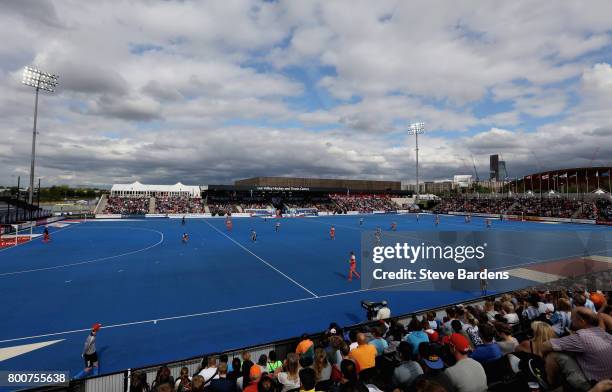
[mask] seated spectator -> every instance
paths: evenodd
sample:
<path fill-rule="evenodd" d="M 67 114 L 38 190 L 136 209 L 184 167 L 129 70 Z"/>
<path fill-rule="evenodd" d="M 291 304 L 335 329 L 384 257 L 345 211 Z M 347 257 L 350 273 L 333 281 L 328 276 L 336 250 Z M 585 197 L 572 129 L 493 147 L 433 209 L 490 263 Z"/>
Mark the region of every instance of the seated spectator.
<path fill-rule="evenodd" d="M 358 373 L 355 362 L 349 359 L 345 359 L 341 362 L 340 366 L 342 374 L 342 379 L 340 388 L 340 392 L 369 392 L 368 387 L 359 380 Z"/>
<path fill-rule="evenodd" d="M 413 317 L 410 322 L 408 328 L 410 332 L 406 335 L 405 340 L 410 343 L 413 350 L 413 355 L 417 356 L 419 344 L 424 343 L 428 343 L 429 339 L 428 335 L 424 332 L 421 324 L 416 317 Z"/>
<path fill-rule="evenodd" d="M 511 326 L 518 324 L 520 322 L 518 314 L 515 311 L 514 304 L 513 306 L 512 302 L 507 301 L 502 303 L 502 309 L 504 313 L 503 317 L 505 320 L 505 322 Z"/>
<path fill-rule="evenodd" d="M 413 349 L 410 343 L 402 341 L 398 348 L 401 360 L 400 364 L 394 369 L 391 382 L 392 387 L 401 388 L 404 390 L 408 389 L 417 378 L 418 376 L 423 374 L 423 370 L 419 364 L 413 360 Z M 424 342 L 423 345 L 427 345 Z"/>
<path fill-rule="evenodd" d="M 153 390 L 153 392 L 174 392 L 174 389 L 172 381 L 166 381 L 159 383 Z"/>
<path fill-rule="evenodd" d="M 524 307 L 525 308 L 522 313 L 522 317 L 526 320 L 531 321 L 536 320 L 540 316 L 539 305 L 539 297 L 535 292 L 529 296 L 525 302 Z"/>
<path fill-rule="evenodd" d="M 312 359 L 314 356 L 314 345 L 312 341 L 308 338 L 307 334 L 303 334 L 301 340 L 296 348 L 296 349 L 295 353 L 300 357 L 304 356 L 308 357 Z"/>
<path fill-rule="evenodd" d="M 494 303 L 490 301 L 486 301 L 488 302 L 485 302 L 484 309 L 489 320 L 489 321 L 493 321 L 495 318 L 495 316 L 498 312 L 494 310 Z"/>
<path fill-rule="evenodd" d="M 494 361 L 501 358 L 502 354 L 500 348 L 494 339 L 495 335 L 495 331 L 493 327 L 488 324 L 483 324 L 480 329 L 479 332 L 482 342 L 483 343 L 476 346 L 470 357 L 482 364 Z"/>
<path fill-rule="evenodd" d="M 258 360 L 257 365 L 260 366 L 262 373 L 267 372 L 268 359 L 266 354 L 261 354 Z"/>
<path fill-rule="evenodd" d="M 189 371 L 187 367 L 182 367 L 180 371 L 180 373 L 179 377 L 176 381 L 174 387 L 176 391 L 177 392 L 190 391 L 191 389 L 191 378 L 189 375 Z"/>
<path fill-rule="evenodd" d="M 245 392 L 257 392 L 259 380 L 260 380 L 262 373 L 261 368 L 258 364 L 253 364 L 250 369 L 249 372 L 249 384 L 242 390 Z"/>
<path fill-rule="evenodd" d="M 357 339 L 358 347 L 353 350 L 349 353 L 349 357 L 354 360 L 355 360 L 359 367 L 360 372 L 375 366 L 375 360 L 377 353 L 376 347 L 367 343 L 366 337 L 364 333 L 357 333 Z"/>
<path fill-rule="evenodd" d="M 227 374 L 227 378 L 231 380 L 236 381 L 240 378 L 242 373 L 241 368 L 241 363 L 240 358 L 236 357 L 232 359 L 232 365 L 231 363 L 232 370 Z"/>
<path fill-rule="evenodd" d="M 466 322 L 463 327 L 464 327 L 465 332 L 469 338 L 471 342 L 471 346 L 473 347 L 484 343 L 482 340 L 479 333 L 479 326 L 478 328 L 479 323 L 474 316 L 469 312 L 466 316 Z M 488 316 L 487 318 L 486 320 L 488 320 Z"/>
<path fill-rule="evenodd" d="M 174 380 L 172 376 L 171 375 L 170 369 L 166 366 L 161 366 L 158 370 L 155 379 L 151 385 L 151 389 L 152 391 L 156 391 L 161 384 L 163 384 L 170 383 L 173 388 L 174 384 Z"/>
<path fill-rule="evenodd" d="M 428 320 L 424 318 L 421 322 L 421 324 L 423 328 L 423 330 L 427 335 L 430 342 L 438 342 L 439 338 L 439 335 L 437 331 L 431 328 L 431 324 Z"/>
<path fill-rule="evenodd" d="M 130 387 L 129 392 L 149 392 L 150 388 L 147 382 L 146 377 L 146 372 L 138 372 L 136 371 L 131 373 L 130 380 Z"/>
<path fill-rule="evenodd" d="M 443 324 L 441 328 L 441 332 L 442 336 L 450 336 L 454 331 L 452 327 L 452 322 L 457 319 L 457 312 L 456 308 L 452 307 L 446 309 L 446 313 L 448 318 Z M 460 323 L 463 328 L 463 324 L 459 321 Z"/>
<path fill-rule="evenodd" d="M 450 381 L 444 371 L 445 365 L 440 356 L 442 347 L 437 344 L 428 343 L 430 344 L 422 343 L 419 347 L 419 362 L 424 373 L 416 378 L 415 384 L 416 388 L 419 389 L 419 383 L 426 381 L 433 381 L 443 386 L 447 391 L 452 389 Z"/>
<path fill-rule="evenodd" d="M 573 298 L 573 305 L 577 307 L 585 307 L 593 311 L 593 312 L 597 312 L 596 311 L 594 304 L 585 294 L 586 293 L 576 293 Z"/>
<path fill-rule="evenodd" d="M 600 310 L 606 302 L 605 296 L 602 293 L 598 292 L 591 292 L 589 297 L 590 301 L 594 304 L 595 311 L 599 313 Z"/>
<path fill-rule="evenodd" d="M 377 356 L 379 356 L 383 354 L 385 350 L 388 346 L 388 342 L 384 339 L 382 338 L 381 327 L 377 326 L 372 329 L 373 338 L 374 337 L 369 343 L 370 344 L 376 347 L 377 352 Z"/>
<path fill-rule="evenodd" d="M 268 359 L 267 370 L 268 373 L 274 373 L 278 368 L 282 366 L 282 361 L 278 360 L 276 354 L 275 350 L 271 350 L 268 355 Z"/>
<path fill-rule="evenodd" d="M 341 350 L 342 346 L 346 344 L 342 338 L 338 335 L 334 335 L 329 338 L 329 342 L 328 359 L 332 366 L 337 366 L 338 370 L 341 361 L 343 359 Z"/>
<path fill-rule="evenodd" d="M 569 333 L 569 329 L 571 325 L 571 305 L 568 299 L 564 298 L 560 298 L 557 302 L 557 309 L 552 315 L 550 319 L 550 323 L 557 336 L 563 336 Z"/>
<path fill-rule="evenodd" d="M 205 383 L 207 387 L 211 380 L 218 377 L 217 360 L 215 356 L 208 356 L 204 362 L 206 362 L 206 366 L 198 373 L 205 379 Z"/>
<path fill-rule="evenodd" d="M 278 381 L 282 386 L 281 392 L 286 392 L 289 390 L 299 388 L 300 384 L 298 372 L 299 368 L 299 360 L 297 355 L 293 353 L 289 353 L 286 358 L 284 366 L 281 368 L 277 368 L 276 372 L 276 376 Z"/>
<path fill-rule="evenodd" d="M 452 334 L 453 335 L 447 336 L 443 339 L 443 343 L 447 343 L 450 338 L 450 336 L 457 334 L 461 335 L 466 338 L 469 344 L 471 349 L 475 346 L 465 330 L 465 325 L 463 325 L 460 321 L 455 319 L 451 321 Z"/>
<path fill-rule="evenodd" d="M 585 307 L 577 307 L 572 312 L 572 321 L 571 328 L 577 333 L 560 338 L 553 338 L 549 341 L 543 344 L 542 351 L 545 353 L 553 351 L 558 352 L 572 353 L 587 379 L 588 380 L 600 381 L 609 378 L 612 374 L 612 335 L 608 334 L 599 327 L 599 319 L 596 313 Z"/>
<path fill-rule="evenodd" d="M 224 363 L 226 366 L 227 372 L 229 373 L 232 369 L 232 365 L 233 364 L 229 363 L 229 359 L 227 354 L 221 354 L 219 357 L 219 362 L 218 364 Z"/>
<path fill-rule="evenodd" d="M 317 348 L 315 351 L 315 356 L 314 360 L 313 367 L 316 377 L 316 382 L 326 381 L 329 380 L 331 376 L 332 368 L 327 358 L 327 354 L 323 348 Z"/>
<path fill-rule="evenodd" d="M 514 352 L 519 344 L 516 338 L 512 336 L 512 332 L 511 328 L 507 324 L 496 322 L 495 324 L 495 328 L 500 339 L 497 343 L 501 351 L 502 355 L 508 354 Z"/>
<path fill-rule="evenodd" d="M 317 382 L 316 371 L 311 368 L 304 368 L 299 371 L 300 391 L 307 392 L 315 392 L 315 386 Z"/>
<path fill-rule="evenodd" d="M 227 364 L 222 362 L 218 366 L 218 378 L 213 379 L 210 383 L 209 392 L 236 392 L 236 381 L 231 379 L 227 377 Z"/>
<path fill-rule="evenodd" d="M 544 322 L 540 321 L 535 321 L 531 323 L 531 328 L 534 336 L 530 339 L 522 341 L 516 349 L 517 352 L 526 352 L 537 356 L 544 359 L 544 351 L 543 351 L 545 344 L 549 342 L 549 340 L 557 336 L 551 326 Z"/>
<path fill-rule="evenodd" d="M 538 290 L 538 294 L 540 298 L 540 302 L 538 304 L 538 310 L 540 314 L 544 314 L 548 315 L 552 314 L 555 310 L 554 304 L 551 301 L 551 297 L 550 293 L 539 291 Z"/>
<path fill-rule="evenodd" d="M 243 359 L 241 366 L 241 374 L 236 383 L 238 389 L 243 390 L 249 385 L 250 381 L 250 369 L 254 364 L 251 360 L 246 358 L 250 358 L 250 353 L 243 353 L 242 357 Z"/>
<path fill-rule="evenodd" d="M 437 320 L 436 319 L 436 312 L 432 311 L 428 311 L 426 317 L 431 329 L 435 331 L 436 331 L 439 329 L 439 325 Z"/>
<path fill-rule="evenodd" d="M 484 369 L 481 364 L 468 356 L 470 348 L 468 340 L 460 334 L 455 333 L 450 336 L 449 345 L 450 351 L 456 361 L 455 365 L 450 367 L 445 370 L 445 374 L 448 378 L 454 390 L 461 392 L 481 392 L 487 390 L 487 378 Z"/>
<path fill-rule="evenodd" d="M 205 381 L 203 377 L 201 375 L 197 374 L 198 375 L 194 375 L 192 379 L 192 383 L 191 392 L 204 392 L 205 390 Z"/>
<path fill-rule="evenodd" d="M 257 387 L 257 392 L 275 392 L 276 390 L 276 386 L 273 379 L 267 374 L 263 374 L 260 380 Z"/>

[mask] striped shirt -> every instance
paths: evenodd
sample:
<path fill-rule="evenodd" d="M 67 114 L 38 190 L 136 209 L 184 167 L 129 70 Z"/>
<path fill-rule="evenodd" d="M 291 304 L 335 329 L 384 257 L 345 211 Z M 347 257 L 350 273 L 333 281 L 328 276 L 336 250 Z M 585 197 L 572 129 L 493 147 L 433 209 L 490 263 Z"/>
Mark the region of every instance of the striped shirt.
<path fill-rule="evenodd" d="M 561 338 L 549 340 L 554 351 L 563 351 L 576 354 L 575 358 L 588 380 L 600 381 L 609 378 L 612 373 L 612 361 L 609 360 L 612 358 L 612 336 L 598 327 L 593 327 L 589 328 L 581 329 L 575 333 Z"/>
<path fill-rule="evenodd" d="M 550 320 L 552 327 L 557 335 L 560 336 L 566 333 L 566 331 L 570 328 L 571 322 L 571 312 L 565 311 L 556 311 L 552 316 Z"/>
<path fill-rule="evenodd" d="M 540 314 L 539 310 L 535 307 L 533 306 L 529 306 L 529 307 L 524 310 L 523 309 L 522 316 L 528 319 L 529 320 L 533 320 L 537 318 Z"/>

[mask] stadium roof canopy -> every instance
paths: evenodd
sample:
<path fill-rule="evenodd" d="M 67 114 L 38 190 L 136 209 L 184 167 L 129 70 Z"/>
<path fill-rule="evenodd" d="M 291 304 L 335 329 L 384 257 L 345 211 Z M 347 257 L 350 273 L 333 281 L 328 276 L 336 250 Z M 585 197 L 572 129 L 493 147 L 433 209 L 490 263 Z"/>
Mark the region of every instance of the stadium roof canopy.
<path fill-rule="evenodd" d="M 356 179 L 335 179 L 313 178 L 291 177 L 254 177 L 235 181 L 233 185 L 240 186 L 271 187 L 287 187 L 331 189 L 358 191 L 401 191 L 401 181 L 358 180 Z"/>
<path fill-rule="evenodd" d="M 130 195 L 137 196 L 179 196 L 200 197 L 200 186 L 195 186 L 185 185 L 179 182 L 173 185 L 155 185 L 143 184 L 137 181 L 130 184 L 114 184 L 111 189 L 111 196 L 126 196 Z"/>

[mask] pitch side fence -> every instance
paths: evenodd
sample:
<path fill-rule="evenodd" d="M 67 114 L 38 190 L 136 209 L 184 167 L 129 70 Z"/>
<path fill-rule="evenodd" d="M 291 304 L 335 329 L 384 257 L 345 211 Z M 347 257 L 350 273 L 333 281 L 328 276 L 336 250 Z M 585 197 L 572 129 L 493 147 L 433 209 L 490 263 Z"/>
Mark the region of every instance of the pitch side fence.
<path fill-rule="evenodd" d="M 173 377 L 177 380 L 181 367 L 187 367 L 190 374 L 194 374 L 198 369 L 204 356 L 226 354 L 230 362 L 235 357 L 240 357 L 246 350 L 256 362 L 261 354 L 268 354 L 270 350 L 275 350 L 278 358 L 284 358 L 289 352 L 293 352 L 300 339 L 296 337 L 259 345 L 233 349 L 219 353 L 210 353 L 173 362 L 160 363 L 144 367 L 128 369 L 112 373 L 80 380 L 72 380 L 69 386 L 46 387 L 27 389 L 22 391 L 37 392 L 47 391 L 60 392 L 128 392 L 130 385 L 130 377 L 133 372 L 145 373 L 149 384 L 153 381 L 160 366 L 167 366 L 170 370 Z M 476 298 L 472 300 L 448 304 L 440 307 L 425 309 L 391 318 L 406 324 L 414 315 L 421 316 L 430 311 L 440 312 L 449 307 L 460 304 L 465 305 L 483 303 L 486 298 L 490 298 L 490 296 Z M 378 322 L 367 321 L 344 328 L 350 330 L 376 325 Z M 324 337 L 323 333 L 309 335 L 312 340 L 319 340 Z M 497 293 L 496 297 L 503 293 Z"/>

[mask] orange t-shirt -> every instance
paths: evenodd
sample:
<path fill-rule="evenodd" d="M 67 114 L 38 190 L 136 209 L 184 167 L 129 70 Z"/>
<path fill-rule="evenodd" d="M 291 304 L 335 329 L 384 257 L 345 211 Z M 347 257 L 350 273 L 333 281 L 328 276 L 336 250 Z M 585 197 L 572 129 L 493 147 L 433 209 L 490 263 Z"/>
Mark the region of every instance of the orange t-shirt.
<path fill-rule="evenodd" d="M 349 357 L 355 360 L 359 365 L 360 370 L 362 371 L 366 369 L 371 368 L 375 366 L 375 359 L 377 354 L 377 350 L 375 346 L 368 344 L 363 344 L 365 345 L 360 345 L 349 353 Z"/>
<path fill-rule="evenodd" d="M 258 381 L 251 381 L 251 383 L 245 388 L 243 392 L 257 392 L 258 390 Z"/>

